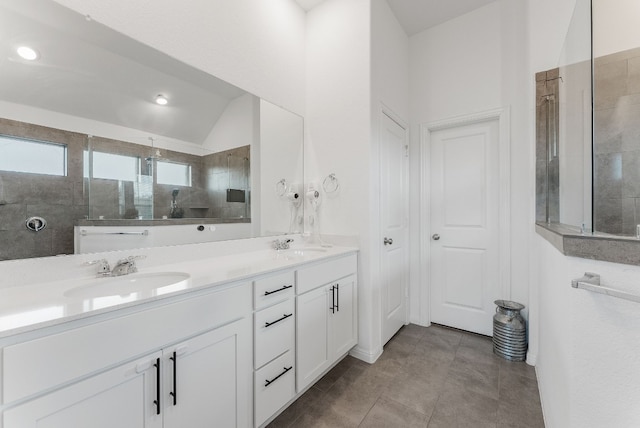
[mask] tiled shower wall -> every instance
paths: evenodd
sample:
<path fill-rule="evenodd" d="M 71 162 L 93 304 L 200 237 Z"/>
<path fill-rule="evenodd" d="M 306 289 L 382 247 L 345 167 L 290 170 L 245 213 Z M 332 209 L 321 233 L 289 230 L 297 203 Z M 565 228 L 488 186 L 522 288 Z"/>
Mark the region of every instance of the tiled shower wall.
<path fill-rule="evenodd" d="M 559 68 L 547 71 L 536 73 L 536 222 L 559 222 L 560 214 L 559 192 L 560 188 L 559 178 L 560 174 L 559 167 L 559 144 L 558 131 L 559 115 L 558 111 L 559 101 L 558 93 L 559 77 Z M 549 150 L 553 144 L 556 144 L 555 157 L 553 151 Z M 547 103 L 547 96 L 551 97 Z"/>
<path fill-rule="evenodd" d="M 73 230 L 75 219 L 84 218 L 87 214 L 87 198 L 83 191 L 83 153 L 87 146 L 87 139 L 86 135 L 18 122 L 0 118 L 0 134 L 18 136 L 38 140 L 59 143 L 67 145 L 68 173 L 66 177 L 0 171 L 0 260 L 5 260 L 73 253 Z M 25 220 L 32 216 L 41 216 L 49 222 L 45 229 L 38 232 L 33 232 L 25 228 Z"/>
<path fill-rule="evenodd" d="M 594 202 L 594 226 L 597 231 L 614 234 L 635 235 L 637 226 L 640 222 L 640 48 L 621 52 L 595 59 L 594 64 Z"/>
<path fill-rule="evenodd" d="M 74 253 L 73 227 L 78 219 L 98 219 L 101 215 L 106 219 L 136 218 L 137 212 L 133 191 L 133 182 L 123 182 L 125 198 L 125 212 L 121 213 L 119 184 L 117 180 L 96 179 L 88 180 L 83 178 L 84 151 L 90 146 L 92 150 L 143 158 L 141 174 L 149 174 L 144 159 L 150 155 L 150 147 L 125 142 L 81 134 L 0 118 L 0 134 L 63 144 L 67 145 L 68 167 L 66 177 L 14 172 L 0 171 L 0 260 L 6 260 Z M 161 149 L 160 158 L 191 165 L 192 187 L 153 184 L 153 208 L 154 218 L 159 219 L 169 216 L 173 190 L 179 190 L 176 202 L 184 211 L 184 218 L 250 218 L 248 189 L 246 203 L 226 203 L 226 190 L 229 184 L 239 186 L 243 183 L 249 183 L 249 146 L 204 156 L 199 156 Z M 47 228 L 38 232 L 33 232 L 25 228 L 25 220 L 32 216 L 39 216 L 47 219 Z M 232 154 L 230 167 L 227 162 L 228 154 Z"/>
<path fill-rule="evenodd" d="M 221 218 L 245 218 L 250 217 L 250 146 L 244 146 L 208 155 L 203 158 L 206 171 L 207 192 L 210 202 L 212 217 Z M 245 191 L 245 202 L 227 202 L 227 188 Z"/>

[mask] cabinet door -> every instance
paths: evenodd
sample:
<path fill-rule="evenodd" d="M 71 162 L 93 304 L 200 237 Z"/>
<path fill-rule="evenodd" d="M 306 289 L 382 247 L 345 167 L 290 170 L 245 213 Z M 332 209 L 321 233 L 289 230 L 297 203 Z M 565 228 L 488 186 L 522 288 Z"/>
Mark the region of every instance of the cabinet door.
<path fill-rule="evenodd" d="M 330 364 L 330 357 L 328 338 L 328 322 L 330 311 L 330 287 L 321 287 L 297 297 L 296 313 L 297 315 L 296 348 L 297 369 L 296 376 L 297 392 L 301 391 L 319 376 Z"/>
<path fill-rule="evenodd" d="M 158 408 L 155 402 L 158 390 L 158 372 L 154 364 L 160 356 L 159 352 L 144 359 L 118 367 L 30 401 L 5 411 L 3 415 L 4 428 L 61 428 L 80 427 L 103 428 L 162 428 L 162 415 L 157 414 Z"/>
<path fill-rule="evenodd" d="M 252 420 L 252 392 L 251 320 L 247 318 L 216 329 L 164 350 L 163 356 L 164 366 L 164 395 L 165 409 L 164 414 L 165 428 L 250 427 Z"/>
<path fill-rule="evenodd" d="M 335 302 L 336 310 L 331 314 L 330 321 L 330 326 L 331 332 L 330 336 L 332 355 L 332 363 L 336 359 L 347 353 L 351 348 L 357 344 L 357 304 L 355 282 L 355 276 L 350 276 L 339 281 L 333 285 L 335 288 Z"/>

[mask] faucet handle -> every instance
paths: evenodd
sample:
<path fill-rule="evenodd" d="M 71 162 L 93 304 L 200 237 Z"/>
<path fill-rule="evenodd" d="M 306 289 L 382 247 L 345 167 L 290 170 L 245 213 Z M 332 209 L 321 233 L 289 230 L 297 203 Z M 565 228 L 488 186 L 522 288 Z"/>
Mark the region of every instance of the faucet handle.
<path fill-rule="evenodd" d="M 111 270 L 109 263 L 106 259 L 98 259 L 100 260 L 95 260 L 86 262 L 83 264 L 88 266 L 93 265 L 98 265 L 98 276 L 106 276 L 110 274 Z"/>

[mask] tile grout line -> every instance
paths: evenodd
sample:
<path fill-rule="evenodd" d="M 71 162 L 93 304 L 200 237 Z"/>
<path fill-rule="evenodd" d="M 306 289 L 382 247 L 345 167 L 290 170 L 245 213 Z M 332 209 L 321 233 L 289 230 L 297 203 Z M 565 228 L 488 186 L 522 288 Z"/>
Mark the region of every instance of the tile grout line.
<path fill-rule="evenodd" d="M 437 407 L 444 392 L 444 388 L 450 373 L 452 365 L 455 360 L 458 351 L 462 342 L 462 335 L 460 335 L 459 340 L 455 347 L 454 357 L 449 363 L 445 377 L 438 392 L 438 397 L 433 407 L 431 414 L 428 419 L 426 427 L 428 427 L 436 412 Z"/>

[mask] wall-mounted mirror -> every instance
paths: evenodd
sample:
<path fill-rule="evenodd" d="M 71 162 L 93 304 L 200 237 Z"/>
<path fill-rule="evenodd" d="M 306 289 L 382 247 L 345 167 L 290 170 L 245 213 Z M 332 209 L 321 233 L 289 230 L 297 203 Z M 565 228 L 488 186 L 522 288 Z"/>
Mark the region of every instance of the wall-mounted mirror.
<path fill-rule="evenodd" d="M 301 232 L 302 207 L 293 203 L 291 195 L 303 189 L 303 118 L 211 76 L 48 0 L 0 0 L 0 178 L 0 242 L 12 244 L 0 246 L 0 260 L 94 251 L 230 239 Z M 28 219 L 43 219 L 47 225 L 29 231 Z"/>
<path fill-rule="evenodd" d="M 640 236 L 640 28 L 638 24 L 640 17 L 640 5 L 637 1 L 623 0 L 593 0 L 593 43 L 594 109 L 594 227 L 596 231 L 619 236 Z"/>
<path fill-rule="evenodd" d="M 588 233 L 592 230 L 592 101 L 590 0 L 577 0 L 558 63 L 557 68 L 536 73 L 536 220 L 538 224 L 550 226 L 572 226 L 566 231 Z"/>

